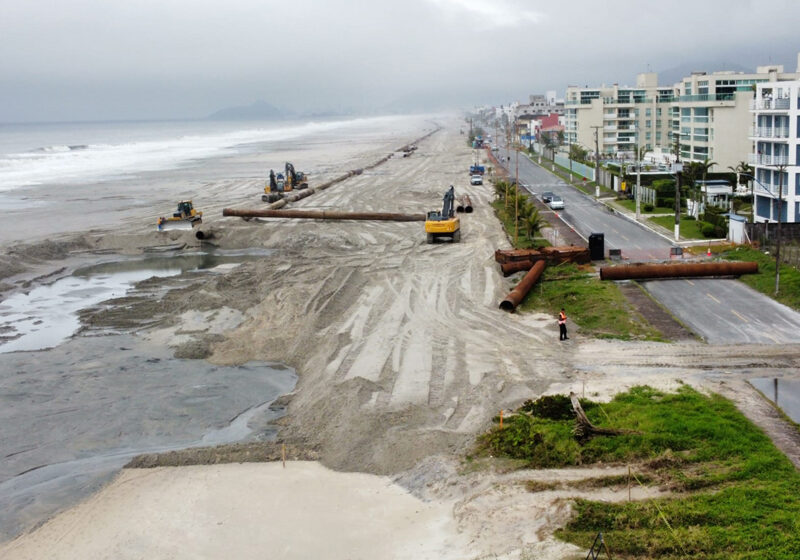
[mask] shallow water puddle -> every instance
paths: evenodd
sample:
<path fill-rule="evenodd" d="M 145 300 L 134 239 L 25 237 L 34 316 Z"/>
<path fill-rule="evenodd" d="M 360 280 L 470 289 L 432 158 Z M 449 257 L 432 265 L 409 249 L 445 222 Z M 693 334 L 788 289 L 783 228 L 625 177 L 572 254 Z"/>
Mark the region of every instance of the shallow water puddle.
<path fill-rule="evenodd" d="M 800 423 L 800 380 L 796 379 L 768 378 L 755 378 L 748 381 L 765 396 L 779 407 L 788 416 L 795 422 Z"/>
<path fill-rule="evenodd" d="M 80 327 L 78 312 L 106 300 L 124 296 L 136 283 L 149 278 L 174 276 L 188 270 L 211 270 L 228 271 L 233 266 L 271 254 L 270 250 L 255 250 L 201 252 L 108 262 L 98 264 L 76 270 L 72 276 L 58 280 L 48 285 L 37 286 L 28 292 L 14 294 L 0 303 L 0 353 L 39 350 L 55 347 L 74 334 Z"/>

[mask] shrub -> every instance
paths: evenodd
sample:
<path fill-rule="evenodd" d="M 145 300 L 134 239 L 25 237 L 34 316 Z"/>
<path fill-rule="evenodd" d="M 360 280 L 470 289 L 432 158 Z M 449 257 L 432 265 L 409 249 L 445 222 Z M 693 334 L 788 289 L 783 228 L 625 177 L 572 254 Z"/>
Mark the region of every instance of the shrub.
<path fill-rule="evenodd" d="M 651 212 L 655 209 L 654 205 L 648 203 L 644 205 L 644 211 L 647 212 Z"/>
<path fill-rule="evenodd" d="M 711 238 L 715 237 L 715 228 L 714 224 L 709 223 L 700 221 L 699 226 L 700 230 L 704 237 Z"/>

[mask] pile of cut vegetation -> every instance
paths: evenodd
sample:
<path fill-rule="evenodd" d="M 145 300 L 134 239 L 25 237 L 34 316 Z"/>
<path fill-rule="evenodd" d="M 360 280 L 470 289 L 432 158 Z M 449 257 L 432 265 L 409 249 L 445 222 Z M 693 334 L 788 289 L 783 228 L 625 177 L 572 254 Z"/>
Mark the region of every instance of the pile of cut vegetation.
<path fill-rule="evenodd" d="M 585 420 L 598 431 L 589 433 L 576 422 L 575 403 L 562 394 L 529 401 L 478 440 L 478 454 L 514 459 L 521 468 L 551 468 L 602 463 L 633 465 L 633 484 L 654 485 L 673 491 L 670 497 L 621 503 L 576 500 L 572 520 L 555 536 L 588 549 L 598 532 L 602 532 L 613 555 L 618 558 L 690 558 L 701 559 L 800 558 L 800 476 L 788 459 L 727 400 L 717 395 L 706 396 L 686 386 L 675 393 L 664 393 L 648 387 L 636 387 L 604 404 L 581 398 L 577 407 L 585 413 Z"/>

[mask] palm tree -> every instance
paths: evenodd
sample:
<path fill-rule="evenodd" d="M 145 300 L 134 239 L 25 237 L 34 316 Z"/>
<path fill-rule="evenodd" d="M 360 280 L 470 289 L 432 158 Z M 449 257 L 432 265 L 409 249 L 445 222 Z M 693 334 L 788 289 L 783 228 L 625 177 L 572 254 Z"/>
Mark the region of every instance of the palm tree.
<path fill-rule="evenodd" d="M 523 224 L 523 228 L 529 241 L 532 241 L 536 234 L 541 230 L 544 225 L 544 221 L 539 214 L 538 210 L 531 203 L 531 212 L 524 219 Z"/>
<path fill-rule="evenodd" d="M 710 159 L 706 158 L 701 162 L 699 163 L 699 167 L 702 172 L 703 182 L 703 199 L 704 209 L 707 207 L 708 191 L 706 184 L 706 178 L 709 171 L 711 167 L 717 165 L 717 163 L 709 160 Z"/>
<path fill-rule="evenodd" d="M 739 183 L 740 185 L 742 176 L 746 177 L 745 184 L 750 184 L 751 190 L 752 207 L 751 222 L 754 222 L 755 203 L 754 192 L 753 193 L 754 187 L 753 174 L 754 170 L 752 166 L 743 161 L 740 161 L 735 168 L 730 166 L 727 168 L 736 173 L 737 179 L 737 190 Z"/>

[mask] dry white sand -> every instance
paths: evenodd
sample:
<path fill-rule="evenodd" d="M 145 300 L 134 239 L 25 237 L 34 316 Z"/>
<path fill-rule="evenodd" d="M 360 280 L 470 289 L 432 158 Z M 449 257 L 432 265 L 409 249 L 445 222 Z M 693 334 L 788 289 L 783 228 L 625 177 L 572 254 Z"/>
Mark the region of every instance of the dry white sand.
<path fill-rule="evenodd" d="M 314 462 L 287 462 L 285 469 L 279 463 L 126 470 L 104 490 L 81 505 L 52 520 L 28 536 L 11 543 L 0 555 L 6 560 L 39 559 L 129 559 L 152 558 L 190 559 L 275 558 L 303 560 L 313 558 L 332 560 L 383 559 L 463 558 L 468 556 L 465 538 L 457 533 L 451 505 L 441 502 L 422 502 L 386 477 L 353 473 L 335 473 Z"/>

